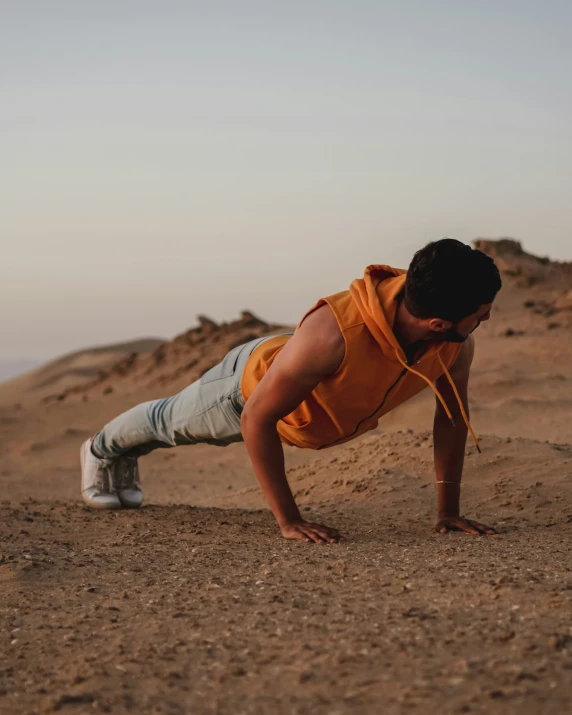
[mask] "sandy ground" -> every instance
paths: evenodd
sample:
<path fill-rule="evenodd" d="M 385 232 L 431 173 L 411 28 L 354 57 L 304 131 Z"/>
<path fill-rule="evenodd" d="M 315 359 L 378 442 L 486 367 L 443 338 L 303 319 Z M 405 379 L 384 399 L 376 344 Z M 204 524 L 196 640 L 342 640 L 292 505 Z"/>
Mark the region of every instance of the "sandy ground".
<path fill-rule="evenodd" d="M 346 538 L 339 545 L 315 546 L 281 540 L 254 484 L 239 478 L 239 489 L 229 489 L 224 468 L 213 474 L 210 487 L 221 495 L 222 508 L 192 506 L 191 494 L 202 491 L 187 478 L 180 504 L 158 504 L 153 494 L 169 493 L 168 480 L 149 488 L 150 505 L 137 512 L 95 513 L 71 499 L 6 500 L 1 507 L 2 677 L 0 707 L 6 713 L 78 712 L 211 713 L 487 712 L 564 713 L 572 706 L 572 588 L 571 527 L 572 449 L 568 446 L 484 436 L 484 455 L 468 454 L 464 502 L 471 516 L 496 525 L 502 533 L 493 537 L 431 534 L 434 504 L 429 433 L 403 433 L 375 435 L 290 471 L 290 480 L 306 516 L 339 526 Z M 184 467 L 185 449 L 154 456 L 173 466 L 175 474 Z M 241 445 L 217 452 L 239 461 Z M 249 510 L 231 504 L 250 503 Z"/>
<path fill-rule="evenodd" d="M 491 322 L 480 331 L 472 388 L 472 422 L 482 438 L 482 456 L 468 445 L 463 491 L 464 513 L 500 529 L 492 538 L 432 533 L 435 511 L 431 441 L 432 398 L 426 393 L 383 420 L 378 431 L 348 445 L 318 454 L 288 450 L 289 480 L 306 516 L 338 527 L 345 537 L 340 544 L 320 546 L 282 540 L 263 502 L 242 444 L 223 449 L 203 446 L 158 451 L 141 462 L 146 505 L 136 512 L 100 513 L 85 509 L 79 500 L 78 446 L 107 419 L 134 403 L 177 390 L 202 366 L 187 355 L 199 341 L 204 359 L 212 359 L 234 334 L 208 338 L 199 332 L 141 363 L 135 376 L 120 374 L 64 399 L 45 402 L 24 379 L 0 389 L 0 712 L 12 715 L 40 713 L 288 714 L 403 713 L 572 713 L 572 359 L 570 330 L 522 310 L 523 293 L 508 289 Z M 70 383 L 58 372 L 58 385 Z"/>

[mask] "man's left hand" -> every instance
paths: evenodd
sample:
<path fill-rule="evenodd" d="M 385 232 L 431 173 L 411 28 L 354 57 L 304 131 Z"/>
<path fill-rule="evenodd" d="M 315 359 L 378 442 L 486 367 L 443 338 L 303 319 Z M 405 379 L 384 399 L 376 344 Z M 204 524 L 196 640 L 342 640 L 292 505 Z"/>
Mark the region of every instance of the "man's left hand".
<path fill-rule="evenodd" d="M 485 534 L 488 535 L 493 535 L 499 533 L 493 528 L 479 523 L 479 522 L 465 518 L 461 516 L 455 517 L 445 517 L 439 519 L 435 527 L 435 531 L 444 534 L 450 531 L 459 531 L 470 534 L 477 535 Z"/>

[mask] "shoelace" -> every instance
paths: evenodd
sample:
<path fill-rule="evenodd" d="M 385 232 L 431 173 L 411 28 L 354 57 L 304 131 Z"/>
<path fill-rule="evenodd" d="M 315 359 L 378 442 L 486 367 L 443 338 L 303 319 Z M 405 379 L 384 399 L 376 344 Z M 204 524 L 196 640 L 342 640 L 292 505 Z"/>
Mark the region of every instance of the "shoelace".
<path fill-rule="evenodd" d="M 116 489 L 124 489 L 133 487 L 136 481 L 138 463 L 136 458 L 128 457 L 121 457 L 116 464 L 115 477 L 115 481 Z"/>
<path fill-rule="evenodd" d="M 98 466 L 96 474 L 95 487 L 99 490 L 105 492 L 109 492 L 110 488 L 113 483 L 113 465 L 107 462 L 104 461 Z"/>

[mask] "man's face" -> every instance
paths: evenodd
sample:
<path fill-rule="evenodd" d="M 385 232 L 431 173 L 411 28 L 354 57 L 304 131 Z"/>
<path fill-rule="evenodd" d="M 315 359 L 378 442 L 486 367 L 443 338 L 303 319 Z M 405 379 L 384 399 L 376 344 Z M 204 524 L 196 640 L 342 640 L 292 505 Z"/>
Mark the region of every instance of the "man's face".
<path fill-rule="evenodd" d="M 440 341 L 460 343 L 465 342 L 469 335 L 477 329 L 481 323 L 490 319 L 492 303 L 488 303 L 480 306 L 476 312 L 455 324 L 439 319 L 433 319 L 429 321 L 430 328 L 433 338 Z"/>

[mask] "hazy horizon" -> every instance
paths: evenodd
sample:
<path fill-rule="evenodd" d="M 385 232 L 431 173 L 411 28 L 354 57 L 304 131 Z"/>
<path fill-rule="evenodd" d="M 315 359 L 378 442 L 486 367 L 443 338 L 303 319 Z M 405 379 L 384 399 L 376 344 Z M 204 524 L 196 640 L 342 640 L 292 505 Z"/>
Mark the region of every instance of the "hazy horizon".
<path fill-rule="evenodd" d="M 460 4 L 449 0 L 406 3 L 322 0 L 279 4 L 246 0 L 238 7 L 228 0 L 210 4 L 178 0 L 85 4 L 56 0 L 48 4 L 33 1 L 5 8 L 0 32 L 2 161 L 0 176 L 4 260 L 0 262 L 0 299 L 4 306 L 0 363 L 47 359 L 85 347 L 149 336 L 169 338 L 194 324 L 198 312 L 229 321 L 248 308 L 269 321 L 292 323 L 320 296 L 342 290 L 372 262 L 406 266 L 415 250 L 431 240 L 449 236 L 468 242 L 477 237 L 514 236 L 529 252 L 572 261 L 572 141 L 569 32 L 572 8 L 562 1 Z"/>

